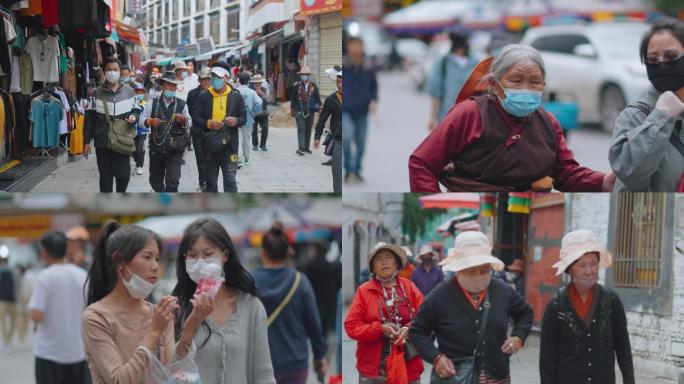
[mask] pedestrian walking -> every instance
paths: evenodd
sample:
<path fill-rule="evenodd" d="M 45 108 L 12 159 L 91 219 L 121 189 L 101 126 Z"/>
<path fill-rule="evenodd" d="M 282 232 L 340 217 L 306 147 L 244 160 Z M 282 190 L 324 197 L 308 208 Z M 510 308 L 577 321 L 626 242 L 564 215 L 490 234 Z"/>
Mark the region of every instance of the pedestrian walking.
<path fill-rule="evenodd" d="M 175 78 L 177 81 L 177 95 L 176 97 L 185 102 L 187 99 L 189 92 L 193 89 L 197 87 L 197 84 L 190 75 L 190 67 L 187 66 L 185 62 L 181 60 L 173 61 L 172 69 L 175 74 Z"/>
<path fill-rule="evenodd" d="M 83 333 L 82 338 L 74 335 L 73 339 L 84 340 L 87 361 L 91 371 L 93 384 L 117 383 L 128 384 L 142 383 L 150 370 L 149 354 L 155 354 L 163 364 L 170 364 L 176 355 L 184 357 L 174 344 L 173 313 L 179 308 L 173 296 L 162 297 L 157 306 L 145 300 L 154 290 L 158 278 L 160 253 L 163 249 L 161 238 L 153 231 L 134 225 L 123 225 L 112 221 L 105 224 L 99 234 L 94 251 L 94 262 L 87 279 L 87 307 L 82 315 Z"/>
<path fill-rule="evenodd" d="M 372 273 L 372 278 L 357 289 L 344 322 L 344 327 L 350 338 L 357 341 L 356 357 L 357 361 L 356 366 L 360 376 L 359 383 L 368 384 L 393 383 L 388 378 L 387 360 L 397 347 L 403 345 L 406 370 L 409 383 L 418 384 L 424 368 L 423 363 L 413 347 L 413 339 L 410 344 L 405 344 L 409 332 L 409 328 L 423 302 L 423 296 L 411 281 L 397 276 L 399 271 L 407 262 L 407 256 L 402 248 L 395 244 L 377 243 L 368 256 L 368 265 Z"/>
<path fill-rule="evenodd" d="M 347 39 L 346 48 L 347 55 L 343 63 L 343 69 L 347 76 L 345 90 L 350 97 L 345 97 L 346 101 L 343 105 L 342 119 L 343 131 L 345 182 L 364 182 L 361 173 L 362 163 L 367 135 L 368 115 L 377 113 L 378 87 L 375 70 L 371 61 L 364 56 L 364 44 L 362 39 L 355 37 Z"/>
<path fill-rule="evenodd" d="M 131 77 L 132 73 L 130 67 L 125 65 L 122 65 L 120 70 L 121 74 L 120 77 L 120 81 L 122 85 L 127 85 L 130 87 L 134 87 L 135 83 L 133 78 Z"/>
<path fill-rule="evenodd" d="M 303 66 L 298 73 L 300 81 L 296 81 L 292 86 L 291 97 L 290 115 L 295 118 L 296 126 L 297 124 L 298 146 L 297 155 L 302 156 L 306 153 L 311 154 L 310 145 L 314 116 L 316 112 L 319 112 L 322 106 L 318 86 L 310 80 L 311 75 L 311 71 L 308 66 Z"/>
<path fill-rule="evenodd" d="M 0 254 L 0 325 L 2 333 L 2 339 L 3 343 L 2 348 L 2 352 L 9 352 L 11 347 L 11 343 L 15 327 L 16 294 L 15 289 L 15 280 L 12 272 L 9 266 L 9 254 Z"/>
<path fill-rule="evenodd" d="M 202 131 L 205 175 L 207 186 L 207 192 L 218 192 L 217 183 L 219 169 L 223 176 L 224 192 L 237 192 L 237 182 L 236 178 L 238 157 L 239 137 L 239 132 L 238 128 L 244 125 L 246 121 L 245 104 L 240 92 L 227 85 L 230 67 L 225 62 L 216 62 L 211 69 L 212 76 L 210 88 L 198 96 L 193 117 L 194 124 Z"/>
<path fill-rule="evenodd" d="M 282 228 L 274 227 L 265 233 L 262 242 L 261 259 L 262 267 L 255 270 L 253 274 L 260 299 L 266 309 L 268 329 L 268 339 L 275 379 L 278 384 L 306 384 L 309 368 L 309 350 L 307 341 L 310 341 L 313 354 L 314 369 L 321 383 L 327 372 L 327 363 L 325 358 L 326 346 L 315 296 L 310 282 L 306 275 L 286 265 L 287 259 L 291 252 L 290 241 Z"/>
<path fill-rule="evenodd" d="M 438 265 L 435 265 L 436 257 L 434 250 L 430 245 L 425 245 L 420 248 L 419 255 L 421 263 L 413 272 L 411 279 L 425 297 L 439 284 L 445 279 L 441 269 Z"/>
<path fill-rule="evenodd" d="M 163 77 L 158 80 L 162 85 L 163 93 L 161 97 L 153 100 L 150 107 L 144 110 L 141 119 L 147 127 L 151 129 L 149 145 L 150 155 L 150 173 L 149 180 L 154 192 L 178 192 L 178 187 L 181 175 L 181 163 L 184 152 L 190 140 L 189 129 L 192 125 L 192 120 L 185 101 L 177 97 L 177 88 L 179 84 L 173 72 L 166 72 Z"/>
<path fill-rule="evenodd" d="M 116 192 L 126 192 L 131 173 L 130 158 L 135 149 L 134 139 L 137 130 L 134 125 L 138 120 L 141 111 L 135 99 L 135 93 L 133 89 L 120 83 L 120 62 L 115 58 L 106 58 L 103 63 L 106 81 L 104 85 L 98 88 L 94 92 L 85 115 L 84 142 L 84 158 L 88 158 L 90 152 L 91 140 L 93 140 L 97 159 L 100 192 L 114 192 L 113 184 L 116 179 Z"/>
<path fill-rule="evenodd" d="M 34 267 L 32 262 L 28 262 L 23 268 L 19 289 L 17 304 L 16 317 L 17 331 L 19 340 L 22 344 L 26 339 L 29 327 L 30 312 L 28 306 L 39 271 Z"/>
<path fill-rule="evenodd" d="M 199 178 L 199 192 L 206 192 L 206 180 L 204 166 L 205 151 L 202 145 L 202 134 L 203 128 L 193 123 L 191 130 L 192 145 L 194 149 Z M 208 68 L 204 68 L 199 71 L 198 77 L 199 81 L 199 85 L 194 89 L 189 92 L 187 103 L 188 109 L 191 116 L 195 114 L 195 105 L 199 96 L 202 91 L 206 91 L 211 86 L 211 70 Z"/>
<path fill-rule="evenodd" d="M 143 175 L 143 170 L 145 155 L 145 142 L 149 133 L 149 128 L 145 126 L 143 119 L 140 119 L 136 126 L 135 147 L 135 151 L 133 155 L 135 163 L 137 175 Z M 146 93 L 143 85 L 139 83 L 134 84 L 135 97 L 141 109 L 141 116 L 147 104 L 147 100 L 145 100 Z"/>
<path fill-rule="evenodd" d="M 191 223 L 185 230 L 179 246 L 176 267 L 178 282 L 172 293 L 180 302 L 180 310 L 176 319 L 179 348 L 188 348 L 193 342 L 196 346 L 195 361 L 199 368 L 201 382 L 241 384 L 256 383 L 275 383 L 268 342 L 266 313 L 262 304 L 257 297 L 257 292 L 253 278 L 241 265 L 239 256 L 231 238 L 222 225 L 214 219 L 204 218 Z M 215 287 L 214 295 L 202 317 L 193 317 L 197 290 L 209 289 L 205 287 Z M 217 270 L 222 279 L 215 275 Z"/>
<path fill-rule="evenodd" d="M 319 116 L 314 137 L 314 148 L 319 149 L 322 135 L 326 122 L 330 117 L 330 132 L 324 141 L 325 148 L 325 153 L 332 156 L 332 167 L 333 189 L 334 193 L 342 193 L 342 155 L 343 151 L 342 134 L 342 112 L 343 98 L 342 89 L 343 79 L 341 66 L 335 66 L 326 71 L 332 80 L 336 82 L 336 91 L 325 99 L 322 110 Z"/>
<path fill-rule="evenodd" d="M 255 122 L 254 118 L 256 114 L 260 113 L 262 108 L 262 100 L 254 90 L 248 86 L 252 77 L 247 73 L 243 72 L 238 75 L 240 85 L 237 89 L 242 97 L 245 105 L 246 117 L 246 121 L 244 125 L 239 128 L 242 153 L 242 155 L 238 162 L 238 167 L 249 164 L 250 149 L 250 145 Z"/>
<path fill-rule="evenodd" d="M 451 48 L 450 52 L 435 61 L 429 74 L 426 86 L 427 93 L 430 95 L 432 100 L 431 105 L 430 118 L 428 124 L 428 130 L 432 131 L 444 117 L 449 109 L 455 104 L 459 92 L 468 78 L 472 70 L 478 63 L 476 59 L 470 57 L 469 43 L 468 41 L 469 37 L 468 33 L 460 29 L 455 29 L 449 32 L 451 43 Z"/>
<path fill-rule="evenodd" d="M 684 21 L 672 18 L 662 18 L 655 22 L 650 30 L 643 36 L 640 48 L 641 61 L 645 63 L 648 77 L 653 86 L 649 91 L 624 109 L 616 120 L 609 152 L 610 166 L 617 175 L 616 191 L 649 192 L 684 192 L 684 131 L 682 127 L 682 119 L 684 115 Z"/>
<path fill-rule="evenodd" d="M 267 82 L 265 87 L 264 85 L 265 81 L 261 74 L 257 74 L 250 82 L 256 92 L 262 103 L 261 112 L 254 114 L 254 123 L 252 133 L 252 143 L 254 151 L 260 150 L 267 151 L 266 141 L 267 143 L 269 124 L 269 118 L 268 103 L 271 101 L 270 96 L 270 91 Z M 259 127 L 261 127 L 261 139 L 259 142 Z"/>
<path fill-rule="evenodd" d="M 507 384 L 511 382 L 509 364 L 510 357 L 522 347 L 532 327 L 533 311 L 521 296 L 509 286 L 497 279 L 491 279 L 492 270 L 502 270 L 505 264 L 491 255 L 492 248 L 486 236 L 480 232 L 463 232 L 456 237 L 454 246 L 441 264 L 445 270 L 456 272 L 456 278 L 436 287 L 426 299 L 411 326 L 409 335 L 421 357 L 434 366 L 430 383 L 458 383 Z M 507 335 L 511 318 L 513 322 L 511 336 Z"/>
<path fill-rule="evenodd" d="M 539 366 L 542 384 L 566 384 L 582 382 L 590 382 L 610 384 L 616 383 L 615 372 L 615 363 L 616 357 L 625 384 L 634 384 L 635 380 L 631 349 L 625 311 L 618 294 L 598 283 L 599 267 L 608 268 L 612 263 L 612 257 L 609 252 L 599 245 L 590 230 L 576 230 L 565 235 L 561 241 L 560 260 L 552 266 L 557 269 L 556 276 L 566 272 L 571 278 L 571 282 L 556 293 L 547 304 L 543 317 L 541 327 L 540 361 Z"/>
<path fill-rule="evenodd" d="M 50 384 L 91 383 L 86 360 L 80 318 L 85 307 L 84 288 L 87 274 L 83 269 L 65 261 L 67 246 L 67 239 L 64 233 L 59 231 L 48 231 L 40 239 L 40 256 L 46 267 L 37 276 L 28 306 L 31 320 L 37 324 L 37 335 L 34 347 L 35 365 L 35 379 L 37 384 Z"/>
<path fill-rule="evenodd" d="M 541 98 L 545 85 L 545 73 L 543 60 L 539 52 L 532 47 L 514 44 L 505 47 L 493 61 L 487 74 L 482 81 L 489 87 L 484 95 L 476 96 L 457 104 L 417 148 L 409 158 L 410 187 L 412 192 L 440 192 L 439 183 L 445 185 L 449 191 L 496 192 L 524 190 L 549 191 L 553 188 L 562 191 L 611 191 L 615 178 L 615 173 L 606 174 L 579 166 L 568 148 L 558 121 L 541 107 Z"/>

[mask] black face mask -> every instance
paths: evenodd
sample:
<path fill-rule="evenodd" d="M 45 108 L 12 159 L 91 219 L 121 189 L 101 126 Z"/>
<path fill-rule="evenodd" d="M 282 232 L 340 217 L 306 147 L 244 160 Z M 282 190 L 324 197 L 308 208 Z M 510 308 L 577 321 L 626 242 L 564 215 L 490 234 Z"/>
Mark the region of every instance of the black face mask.
<path fill-rule="evenodd" d="M 655 88 L 660 92 L 670 91 L 675 92 L 684 86 L 684 56 L 683 56 L 676 60 L 654 64 L 646 63 L 648 77 Z"/>

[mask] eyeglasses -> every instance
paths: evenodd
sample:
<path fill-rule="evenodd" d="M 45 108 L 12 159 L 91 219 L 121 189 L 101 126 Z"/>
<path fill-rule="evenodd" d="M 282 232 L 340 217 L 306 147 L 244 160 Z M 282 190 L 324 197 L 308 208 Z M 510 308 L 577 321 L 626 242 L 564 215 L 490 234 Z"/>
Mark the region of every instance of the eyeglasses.
<path fill-rule="evenodd" d="M 225 251 L 213 251 L 210 253 L 206 253 L 199 255 L 193 253 L 187 252 L 184 255 L 186 259 L 191 260 L 197 260 L 200 258 L 206 261 L 209 260 L 216 258 L 219 258 L 225 254 Z"/>
<path fill-rule="evenodd" d="M 650 56 L 646 58 L 646 62 L 649 64 L 667 63 L 675 61 L 680 59 L 684 54 L 672 53 L 668 52 L 663 56 L 657 57 L 659 56 Z"/>

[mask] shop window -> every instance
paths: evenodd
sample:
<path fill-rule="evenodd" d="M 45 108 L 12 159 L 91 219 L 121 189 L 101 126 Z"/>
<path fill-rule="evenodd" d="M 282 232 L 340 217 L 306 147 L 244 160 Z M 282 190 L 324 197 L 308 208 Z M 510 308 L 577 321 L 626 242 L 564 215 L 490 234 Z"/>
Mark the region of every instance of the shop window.
<path fill-rule="evenodd" d="M 197 0 L 196 3 L 196 12 L 204 11 L 205 7 L 205 0 Z"/>
<path fill-rule="evenodd" d="M 191 36 L 190 35 L 190 25 L 188 21 L 184 22 L 183 22 L 181 30 L 180 41 L 181 39 L 181 44 L 186 45 L 184 44 L 189 44 Z"/>
<path fill-rule="evenodd" d="M 172 22 L 178 19 L 179 18 L 178 11 L 178 0 L 172 0 L 171 4 L 170 17 L 170 21 Z"/>
<path fill-rule="evenodd" d="M 176 26 L 172 28 L 170 34 L 170 40 L 169 44 L 171 48 L 176 48 L 178 45 L 178 27 Z"/>
<path fill-rule="evenodd" d="M 211 0 L 210 5 L 210 7 L 211 9 L 216 8 L 220 6 L 220 0 Z"/>
<path fill-rule="evenodd" d="M 191 13 L 191 0 L 183 0 L 183 16 L 189 16 Z"/>
<path fill-rule="evenodd" d="M 203 37 L 204 37 L 204 21 L 202 17 L 200 18 L 196 18 L 195 21 L 195 39 L 199 39 Z"/>
<path fill-rule="evenodd" d="M 239 8 L 233 8 L 232 10 L 228 10 L 227 17 L 227 34 L 228 40 L 235 40 L 239 38 L 239 27 L 240 29 L 239 20 Z"/>
<path fill-rule="evenodd" d="M 221 41 L 220 38 L 220 16 L 219 12 L 218 12 L 211 14 L 209 17 L 210 34 L 213 38 L 214 43 L 217 44 Z"/>
<path fill-rule="evenodd" d="M 618 287 L 647 288 L 659 287 L 661 279 L 661 266 L 663 251 L 663 244 L 665 217 L 665 194 L 620 193 L 617 197 L 617 216 L 614 231 L 614 251 L 613 284 Z"/>

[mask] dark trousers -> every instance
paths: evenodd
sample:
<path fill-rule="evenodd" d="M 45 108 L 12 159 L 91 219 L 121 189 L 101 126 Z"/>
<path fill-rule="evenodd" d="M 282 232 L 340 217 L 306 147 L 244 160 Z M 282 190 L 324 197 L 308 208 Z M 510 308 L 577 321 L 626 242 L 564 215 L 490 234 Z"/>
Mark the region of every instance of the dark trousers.
<path fill-rule="evenodd" d="M 237 167 L 237 154 L 226 154 L 220 157 L 220 160 L 206 159 L 204 163 L 206 182 L 207 188 L 207 192 L 218 192 L 217 182 L 219 170 L 221 170 L 223 177 L 224 192 L 237 192 L 237 183 L 236 179 Z M 218 157 L 214 153 L 213 157 Z"/>
<path fill-rule="evenodd" d="M 116 178 L 116 192 L 126 192 L 127 187 L 130 179 L 131 170 L 130 163 L 130 156 L 112 151 L 107 148 L 96 148 L 96 155 L 99 174 L 99 180 L 100 192 L 113 192 L 113 183 Z"/>
<path fill-rule="evenodd" d="M 314 113 L 310 113 L 306 118 L 300 113 L 302 112 L 297 112 L 296 117 L 296 121 L 298 137 L 298 142 L 299 150 L 308 150 L 310 146 L 311 139 L 312 129 L 314 118 Z"/>
<path fill-rule="evenodd" d="M 308 369 L 302 369 L 304 370 L 281 372 L 274 372 L 275 380 L 277 384 L 306 384 L 307 380 L 308 373 Z"/>
<path fill-rule="evenodd" d="M 80 383 L 87 384 L 91 383 L 91 379 L 89 369 L 86 361 L 69 364 L 62 364 L 37 357 L 35 359 L 35 375 L 37 384 L 65 384 Z"/>
<path fill-rule="evenodd" d="M 145 144 L 144 146 L 146 140 L 147 134 L 142 134 L 144 135 L 139 135 L 134 138 L 136 149 L 133 155 L 134 160 L 137 167 L 142 168 L 144 164 L 145 152 Z"/>
<path fill-rule="evenodd" d="M 342 162 L 343 144 L 341 140 L 339 141 L 333 141 L 332 164 L 333 188 L 334 193 L 342 193 Z"/>
<path fill-rule="evenodd" d="M 155 192 L 178 192 L 178 187 L 181 174 L 181 164 L 183 153 L 156 153 L 150 150 L 150 173 L 149 180 L 152 187 Z"/>
<path fill-rule="evenodd" d="M 199 177 L 199 184 L 201 188 L 206 189 L 206 180 L 204 166 L 204 159 L 205 155 L 203 147 L 201 130 L 197 129 L 194 126 L 191 130 L 191 138 L 197 165 Z"/>
<path fill-rule="evenodd" d="M 252 135 L 252 139 L 253 147 L 258 147 L 265 148 L 268 135 L 269 120 L 267 116 L 265 117 L 255 117 L 255 122 L 253 128 Z M 259 145 L 258 132 L 259 134 L 259 126 L 261 126 L 261 141 Z"/>

